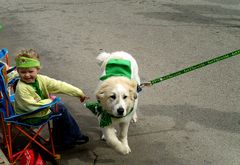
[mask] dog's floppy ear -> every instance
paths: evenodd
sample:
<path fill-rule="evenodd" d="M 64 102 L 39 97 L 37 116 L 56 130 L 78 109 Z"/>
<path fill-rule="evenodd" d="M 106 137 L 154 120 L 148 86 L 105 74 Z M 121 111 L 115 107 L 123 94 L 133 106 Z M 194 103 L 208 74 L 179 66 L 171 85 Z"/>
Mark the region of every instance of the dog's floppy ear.
<path fill-rule="evenodd" d="M 138 95 L 137 97 L 137 91 L 135 89 L 131 89 L 130 91 L 129 89 L 130 97 L 133 101 L 134 100 L 137 99 Z"/>
<path fill-rule="evenodd" d="M 131 80 L 130 83 L 131 87 L 136 90 L 137 90 L 137 82 L 135 80 Z"/>
<path fill-rule="evenodd" d="M 134 99 L 137 99 L 138 95 L 137 97 L 137 92 L 134 92 Z"/>
<path fill-rule="evenodd" d="M 135 80 L 131 80 L 130 79 L 129 84 L 132 88 L 136 88 L 137 86 L 137 82 Z"/>
<path fill-rule="evenodd" d="M 97 100 L 101 100 L 104 96 L 105 94 L 105 90 L 106 86 L 104 85 L 102 85 L 97 89 L 96 94 L 96 98 Z"/>
<path fill-rule="evenodd" d="M 135 80 L 131 80 L 130 83 L 130 85 L 132 89 L 130 91 L 131 94 L 133 94 L 133 99 L 137 99 L 137 82 Z"/>
<path fill-rule="evenodd" d="M 104 96 L 104 91 L 102 90 L 98 90 L 100 91 L 97 91 L 96 95 L 96 99 L 99 100 L 101 100 Z"/>

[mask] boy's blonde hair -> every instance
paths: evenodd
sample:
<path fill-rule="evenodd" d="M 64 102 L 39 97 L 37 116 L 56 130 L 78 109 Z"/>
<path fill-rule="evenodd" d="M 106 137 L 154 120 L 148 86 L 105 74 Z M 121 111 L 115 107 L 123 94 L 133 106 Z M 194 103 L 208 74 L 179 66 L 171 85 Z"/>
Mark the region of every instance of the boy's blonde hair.
<path fill-rule="evenodd" d="M 25 57 L 34 59 L 39 60 L 39 54 L 33 49 L 23 49 L 18 52 L 16 57 L 15 60 L 21 57 Z"/>
<path fill-rule="evenodd" d="M 18 52 L 17 53 L 15 60 L 16 61 L 21 57 L 25 57 L 34 59 L 40 61 L 39 56 L 39 54 L 33 49 L 23 49 Z M 41 67 L 37 67 L 38 69 Z"/>

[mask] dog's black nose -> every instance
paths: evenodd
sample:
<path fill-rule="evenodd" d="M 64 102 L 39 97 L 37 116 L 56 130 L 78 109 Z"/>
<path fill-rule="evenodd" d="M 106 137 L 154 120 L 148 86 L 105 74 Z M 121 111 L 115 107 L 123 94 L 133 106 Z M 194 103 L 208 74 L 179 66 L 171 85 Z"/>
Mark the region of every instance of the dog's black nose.
<path fill-rule="evenodd" d="M 124 111 L 125 110 L 121 107 L 117 109 L 118 115 L 123 115 Z"/>

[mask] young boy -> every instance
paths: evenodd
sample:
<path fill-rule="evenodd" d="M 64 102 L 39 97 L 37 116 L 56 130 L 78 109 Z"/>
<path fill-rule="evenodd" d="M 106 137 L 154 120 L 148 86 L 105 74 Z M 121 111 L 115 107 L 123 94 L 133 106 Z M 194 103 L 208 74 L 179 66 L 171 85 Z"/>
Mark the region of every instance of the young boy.
<path fill-rule="evenodd" d="M 35 50 L 31 49 L 20 50 L 15 60 L 16 62 L 17 71 L 19 74 L 20 79 L 16 87 L 14 108 L 16 113 L 19 114 L 25 113 L 36 110 L 41 106 L 48 103 L 52 102 L 50 95 L 59 93 L 66 94 L 72 96 L 79 97 L 80 101 L 83 102 L 88 98 L 83 92 L 82 90 L 67 83 L 44 76 L 39 74 L 40 66 L 39 55 Z M 70 146 L 77 144 L 82 144 L 88 142 L 89 139 L 88 136 L 82 134 L 76 122 L 66 107 L 61 103 L 58 106 L 58 112 L 63 114 L 57 119 L 53 119 L 53 135 L 54 143 L 64 148 Z M 30 116 L 23 118 L 24 122 L 33 124 L 38 122 L 47 118 L 51 111 L 50 108 Z"/>

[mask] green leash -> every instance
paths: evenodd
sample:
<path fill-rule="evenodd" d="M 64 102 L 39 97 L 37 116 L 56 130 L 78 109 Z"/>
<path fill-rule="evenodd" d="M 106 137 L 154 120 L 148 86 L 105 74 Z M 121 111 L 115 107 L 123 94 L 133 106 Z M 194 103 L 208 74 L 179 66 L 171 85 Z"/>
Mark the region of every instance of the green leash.
<path fill-rule="evenodd" d="M 3 28 L 2 24 L 1 23 L 0 26 L 0 32 Z"/>
<path fill-rule="evenodd" d="M 141 87 L 150 86 L 161 82 L 178 76 L 189 72 L 206 66 L 220 61 L 226 59 L 240 54 L 240 49 L 235 51 L 234 51 L 230 53 L 220 56 L 204 62 L 191 66 L 176 72 L 172 73 L 169 74 L 155 79 L 148 81 L 150 82 L 143 83 L 139 86 Z"/>

